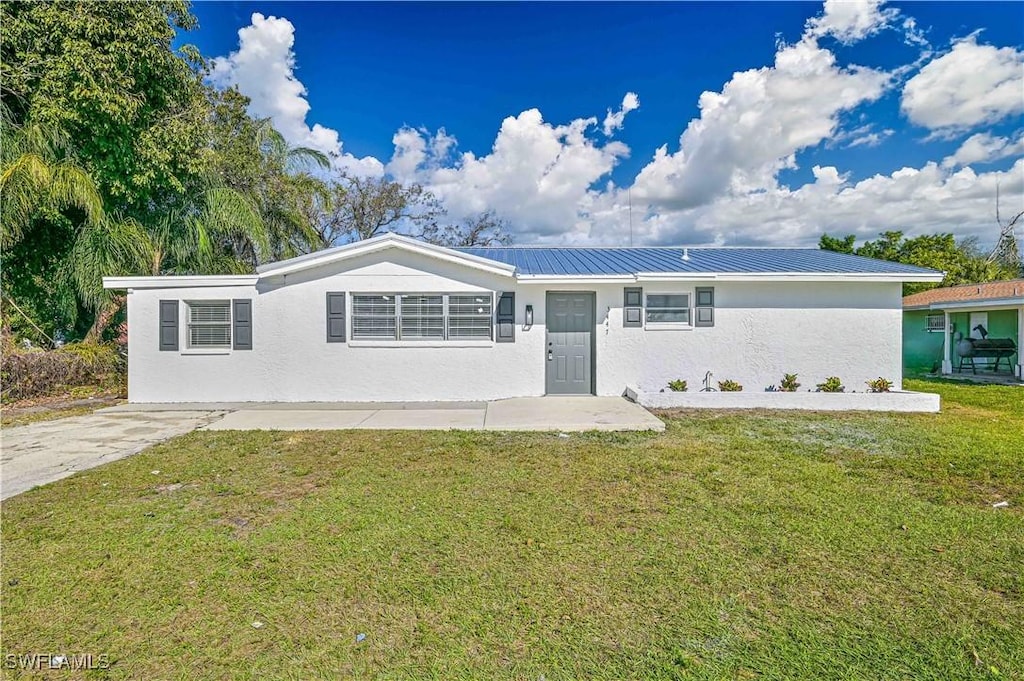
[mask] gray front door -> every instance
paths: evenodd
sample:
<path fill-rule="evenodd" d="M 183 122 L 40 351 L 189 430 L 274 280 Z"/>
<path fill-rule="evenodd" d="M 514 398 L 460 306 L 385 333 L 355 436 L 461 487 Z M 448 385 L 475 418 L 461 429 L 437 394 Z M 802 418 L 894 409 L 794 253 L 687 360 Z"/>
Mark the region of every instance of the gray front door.
<path fill-rule="evenodd" d="M 547 353 L 546 358 L 546 393 L 551 394 L 593 394 L 593 343 L 595 324 L 594 293 L 560 293 L 548 292 L 546 300 Z"/>

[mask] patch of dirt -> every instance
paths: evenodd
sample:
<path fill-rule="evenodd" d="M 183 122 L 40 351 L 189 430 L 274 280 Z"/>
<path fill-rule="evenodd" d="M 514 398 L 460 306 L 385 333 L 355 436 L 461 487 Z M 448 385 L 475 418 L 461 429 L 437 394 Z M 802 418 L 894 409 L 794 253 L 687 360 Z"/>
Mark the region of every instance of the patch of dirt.
<path fill-rule="evenodd" d="M 183 483 L 171 483 L 173 484 L 160 485 L 154 488 L 159 493 L 169 494 L 181 490 L 195 487 L 195 485 L 187 485 Z"/>

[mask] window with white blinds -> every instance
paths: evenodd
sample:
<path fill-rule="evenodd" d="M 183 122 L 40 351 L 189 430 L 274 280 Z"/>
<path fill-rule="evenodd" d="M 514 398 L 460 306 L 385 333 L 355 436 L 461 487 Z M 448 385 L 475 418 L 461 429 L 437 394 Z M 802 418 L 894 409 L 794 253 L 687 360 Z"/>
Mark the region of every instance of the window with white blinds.
<path fill-rule="evenodd" d="M 215 301 L 187 301 L 188 314 L 187 319 L 187 339 L 189 348 L 208 348 L 229 349 L 231 345 L 231 302 L 227 300 Z"/>
<path fill-rule="evenodd" d="M 400 327 L 402 339 L 418 340 L 423 339 L 444 339 L 444 295 L 416 295 L 402 294 L 401 299 L 401 322 Z"/>
<path fill-rule="evenodd" d="M 453 339 L 477 339 L 490 340 L 492 332 L 492 297 L 488 295 L 450 295 L 448 303 L 448 338 Z"/>
<path fill-rule="evenodd" d="M 369 295 L 352 295 L 352 339 L 397 339 L 397 319 L 396 298 L 395 294 L 373 294 Z"/>
<path fill-rule="evenodd" d="M 491 340 L 493 325 L 493 300 L 491 294 L 438 294 L 404 293 L 400 294 L 353 294 L 351 317 L 352 339 L 357 340 L 406 340 L 415 341 L 472 340 Z"/>

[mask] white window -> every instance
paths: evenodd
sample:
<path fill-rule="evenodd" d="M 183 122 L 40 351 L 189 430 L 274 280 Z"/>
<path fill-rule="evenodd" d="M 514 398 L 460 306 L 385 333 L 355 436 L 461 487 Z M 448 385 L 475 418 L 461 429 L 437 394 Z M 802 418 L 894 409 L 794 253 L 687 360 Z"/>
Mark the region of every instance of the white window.
<path fill-rule="evenodd" d="M 927 317 L 927 326 L 926 330 L 929 332 L 941 332 L 945 330 L 945 315 L 941 313 L 939 314 L 929 314 Z"/>
<path fill-rule="evenodd" d="M 401 339 L 418 340 L 439 340 L 444 339 L 444 297 L 440 295 L 431 295 L 407 294 L 401 296 L 401 314 L 400 335 Z"/>
<path fill-rule="evenodd" d="M 187 348 L 208 348 L 231 349 L 231 302 L 227 300 L 203 301 L 185 301 L 188 309 L 187 322 Z"/>
<path fill-rule="evenodd" d="M 690 303 L 690 297 L 688 293 L 651 293 L 646 295 L 646 301 L 645 310 L 647 323 L 656 325 L 665 324 L 686 326 L 691 324 Z"/>
<path fill-rule="evenodd" d="M 491 294 L 438 294 L 405 293 L 401 294 L 352 294 L 352 340 L 408 340 L 412 341 L 477 340 L 491 340 L 493 325 L 493 302 Z"/>
<path fill-rule="evenodd" d="M 454 340 L 465 340 L 469 339 L 486 340 L 491 339 L 492 329 L 492 298 L 490 294 L 480 294 L 476 295 L 452 295 L 448 297 L 448 338 Z"/>
<path fill-rule="evenodd" d="M 352 302 L 352 339 L 396 339 L 397 332 L 396 296 L 392 294 L 371 294 L 369 295 L 353 295 Z"/>

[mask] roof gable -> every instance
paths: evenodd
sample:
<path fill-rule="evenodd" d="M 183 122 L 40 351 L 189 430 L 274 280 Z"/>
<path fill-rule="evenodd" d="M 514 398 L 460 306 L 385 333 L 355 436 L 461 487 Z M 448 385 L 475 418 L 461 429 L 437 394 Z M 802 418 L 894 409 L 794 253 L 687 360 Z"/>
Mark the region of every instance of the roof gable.
<path fill-rule="evenodd" d="M 377 237 L 323 250 L 289 259 L 259 266 L 256 271 L 261 278 L 285 275 L 315 268 L 389 249 L 398 249 L 498 275 L 514 276 L 516 266 L 439 246 L 390 232 Z"/>

